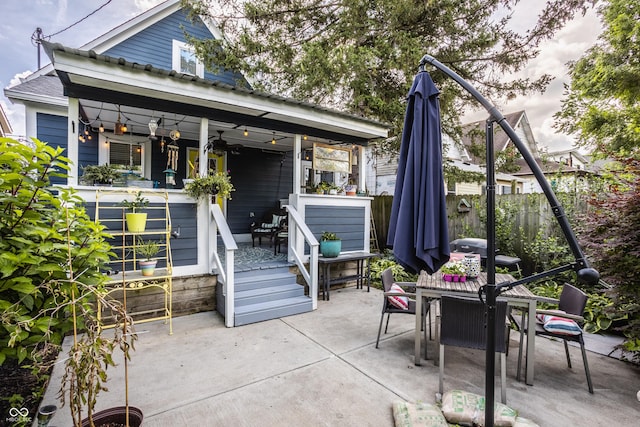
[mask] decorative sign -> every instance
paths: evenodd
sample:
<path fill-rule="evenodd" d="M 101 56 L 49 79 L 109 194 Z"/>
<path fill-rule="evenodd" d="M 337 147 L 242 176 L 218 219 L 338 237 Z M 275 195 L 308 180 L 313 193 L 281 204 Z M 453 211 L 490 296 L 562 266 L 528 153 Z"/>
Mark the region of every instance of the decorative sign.
<path fill-rule="evenodd" d="M 352 165 L 351 160 L 351 149 L 315 143 L 313 145 L 313 169 L 317 170 L 335 172 L 351 173 L 351 169 Z"/>

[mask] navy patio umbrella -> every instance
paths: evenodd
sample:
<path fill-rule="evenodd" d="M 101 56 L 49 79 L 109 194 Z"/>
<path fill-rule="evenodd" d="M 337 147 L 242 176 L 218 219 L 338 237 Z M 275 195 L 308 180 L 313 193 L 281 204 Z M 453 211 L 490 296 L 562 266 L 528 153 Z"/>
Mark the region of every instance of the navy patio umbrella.
<path fill-rule="evenodd" d="M 396 260 L 405 268 L 417 273 L 424 270 L 431 274 L 436 271 L 449 260 L 450 255 L 445 191 L 442 164 L 442 149 L 439 102 L 439 92 L 427 71 L 422 71 L 417 74 L 408 96 L 408 101 L 400 150 L 397 176 L 388 234 L 387 246 L 393 249 Z"/>

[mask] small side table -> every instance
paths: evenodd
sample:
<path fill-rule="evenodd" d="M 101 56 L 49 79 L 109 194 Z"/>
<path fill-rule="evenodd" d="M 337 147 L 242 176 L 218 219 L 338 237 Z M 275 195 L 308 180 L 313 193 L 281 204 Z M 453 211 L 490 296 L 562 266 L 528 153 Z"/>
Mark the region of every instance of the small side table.
<path fill-rule="evenodd" d="M 357 289 L 363 289 L 366 281 L 367 291 L 370 292 L 370 260 L 379 256 L 379 253 L 361 252 L 351 252 L 347 253 L 342 253 L 337 257 L 319 257 L 318 262 L 322 276 L 322 288 L 323 300 L 329 300 L 330 285 L 334 284 L 338 284 L 356 280 Z M 339 263 L 349 262 L 356 261 L 356 274 L 347 276 L 340 277 L 335 279 L 331 279 L 331 265 Z"/>

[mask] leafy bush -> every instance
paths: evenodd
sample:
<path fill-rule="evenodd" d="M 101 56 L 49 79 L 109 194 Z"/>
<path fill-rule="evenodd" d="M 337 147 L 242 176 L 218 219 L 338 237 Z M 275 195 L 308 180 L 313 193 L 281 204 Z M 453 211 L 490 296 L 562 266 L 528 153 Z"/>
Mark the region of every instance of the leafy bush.
<path fill-rule="evenodd" d="M 591 212 L 583 217 L 579 232 L 580 242 L 594 261 L 594 266 L 612 287 L 608 294 L 614 303 L 606 308 L 614 319 L 628 316 L 628 321 L 620 328 L 626 338 L 622 349 L 633 353 L 633 359 L 640 362 L 640 288 L 638 280 L 640 276 L 640 244 L 640 190 L 640 159 L 632 157 L 617 159 L 622 167 L 613 173 L 612 180 L 609 191 L 596 194 L 590 200 Z"/>
<path fill-rule="evenodd" d="M 395 261 L 392 252 L 388 250 L 385 250 L 382 257 L 380 258 L 373 259 L 370 264 L 372 282 L 373 286 L 382 289 L 381 278 L 381 274 L 385 269 L 390 268 L 392 269 L 393 275 L 396 281 L 409 282 L 413 282 L 417 281 L 417 275 L 408 272 L 399 264 Z"/>
<path fill-rule="evenodd" d="M 0 365 L 8 358 L 17 359 L 19 364 L 28 359 L 37 362 L 50 345 L 60 345 L 63 336 L 71 327 L 69 303 L 72 299 L 69 266 L 83 276 L 83 280 L 88 286 L 99 287 L 104 280 L 102 270 L 109 256 L 110 246 L 105 241 L 103 227 L 90 219 L 82 206 L 83 202 L 71 189 L 55 189 L 50 186 L 50 177 L 63 176 L 69 170 L 68 159 L 62 156 L 63 149 L 51 147 L 35 138 L 30 146 L 8 138 L 0 138 L 0 318 Z"/>

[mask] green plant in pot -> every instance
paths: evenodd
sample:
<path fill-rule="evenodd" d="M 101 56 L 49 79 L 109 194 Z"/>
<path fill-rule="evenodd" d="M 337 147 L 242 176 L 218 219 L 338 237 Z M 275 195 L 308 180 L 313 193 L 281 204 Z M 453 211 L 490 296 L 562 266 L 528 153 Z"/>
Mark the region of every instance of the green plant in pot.
<path fill-rule="evenodd" d="M 90 165 L 83 167 L 83 173 L 81 180 L 88 185 L 97 185 L 108 186 L 112 185 L 113 181 L 120 177 L 120 172 L 113 166 L 109 164 L 105 164 L 101 165 Z"/>
<path fill-rule="evenodd" d="M 197 200 L 211 200 L 212 203 L 215 203 L 215 198 L 220 197 L 226 199 L 231 199 L 231 192 L 236 190 L 235 189 L 231 182 L 229 174 L 226 172 L 215 172 L 211 169 L 208 175 L 195 177 L 192 181 L 187 183 L 184 188 L 185 192 L 191 197 Z"/>
<path fill-rule="evenodd" d="M 138 238 L 135 249 L 137 256 L 138 254 L 142 260 L 138 261 L 142 275 L 145 276 L 153 276 L 157 263 L 157 259 L 152 258 L 160 251 L 160 247 L 158 243 L 152 240 L 145 241 L 140 238 Z"/>
<path fill-rule="evenodd" d="M 147 217 L 147 213 L 136 211 L 142 209 L 148 206 L 148 199 L 142 196 L 141 191 L 138 191 L 132 200 L 123 200 L 121 203 L 125 208 L 131 211 L 126 213 L 125 217 L 126 217 L 127 228 L 130 232 L 137 233 L 145 232 Z"/>
<path fill-rule="evenodd" d="M 63 339 L 72 340 L 68 353 L 61 361 L 64 365 L 64 373 L 59 395 L 63 405 L 67 403 L 72 421 L 64 424 L 79 427 L 83 425 L 100 426 L 98 413 L 93 413 L 100 391 L 105 390 L 108 367 L 115 367 L 114 354 L 119 347 L 125 354 L 125 388 L 127 384 L 127 363 L 136 337 L 124 303 L 110 298 L 105 286 L 106 277 L 103 273 L 112 254 L 105 227 L 91 219 L 83 207 L 83 201 L 72 189 L 58 188 L 53 191 L 49 178 L 64 176 L 69 169 L 68 160 L 62 156 L 64 149 L 52 147 L 34 138 L 31 146 L 9 138 L 0 138 L 0 195 L 4 196 L 4 215 L 0 225 L 0 254 L 21 254 L 10 258 L 10 262 L 4 262 L 0 298 L 2 321 L 0 325 L 0 365 L 7 359 L 15 359 L 19 365 L 26 365 L 45 373 L 56 361 L 48 356 L 60 350 Z M 96 309 L 98 304 L 104 308 L 102 312 L 115 318 L 120 325 L 111 331 L 104 330 Z M 140 412 L 129 405 L 125 398 L 122 414 Z M 53 423 L 59 425 L 48 401 L 41 408 L 53 416 Z M 81 420 L 85 414 L 96 422 Z M 138 426 L 132 415 L 130 427 Z"/>
<path fill-rule="evenodd" d="M 323 257 L 338 257 L 341 251 L 341 240 L 336 234 L 336 233 L 324 231 L 321 236 L 320 243 L 320 251 Z"/>

